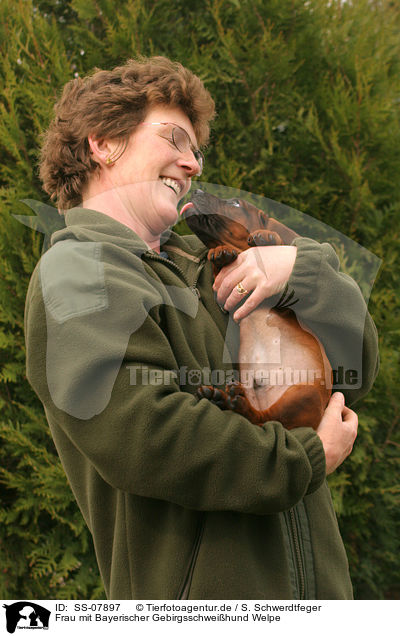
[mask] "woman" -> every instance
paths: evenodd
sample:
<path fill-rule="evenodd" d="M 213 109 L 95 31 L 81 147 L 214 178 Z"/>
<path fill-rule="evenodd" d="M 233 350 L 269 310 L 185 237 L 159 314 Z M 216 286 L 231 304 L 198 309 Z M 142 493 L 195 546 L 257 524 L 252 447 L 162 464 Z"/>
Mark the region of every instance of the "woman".
<path fill-rule="evenodd" d="M 287 432 L 278 421 L 257 428 L 238 414 L 219 410 L 214 404 L 195 398 L 199 374 L 229 373 L 230 365 L 222 360 L 227 317 L 215 301 L 206 247 L 194 236 L 180 237 L 168 229 L 177 219 L 177 203 L 189 190 L 192 178 L 201 173 L 203 160 L 200 148 L 208 139 L 208 125 L 214 114 L 213 101 L 198 78 L 178 64 L 157 56 L 67 83 L 42 149 L 41 174 L 45 189 L 65 212 L 66 228 L 53 235 L 51 248 L 42 258 L 32 277 L 26 308 L 27 374 L 43 404 L 58 452 L 93 539 L 100 570 L 109 599 L 351 598 L 352 593 L 346 558 L 325 479 L 350 453 L 357 431 L 357 416 L 344 405 L 341 393 L 331 399 L 317 432 L 306 427 Z M 338 273 L 338 261 L 331 247 L 300 238 L 291 246 L 279 248 L 253 248 L 219 274 L 216 284 L 218 300 L 231 310 L 241 298 L 235 285 L 242 280 L 250 292 L 247 303 L 267 297 L 287 281 L 299 295 L 310 298 L 305 318 L 319 325 L 327 351 L 335 351 L 335 335 L 340 329 L 342 353 L 346 356 L 345 342 L 364 332 L 364 384 L 357 397 L 369 389 L 377 369 L 376 335 L 361 295 L 352 281 Z M 268 285 L 261 270 L 254 269 L 255 252 L 269 268 Z M 326 285 L 335 296 L 335 311 L 326 303 Z"/>

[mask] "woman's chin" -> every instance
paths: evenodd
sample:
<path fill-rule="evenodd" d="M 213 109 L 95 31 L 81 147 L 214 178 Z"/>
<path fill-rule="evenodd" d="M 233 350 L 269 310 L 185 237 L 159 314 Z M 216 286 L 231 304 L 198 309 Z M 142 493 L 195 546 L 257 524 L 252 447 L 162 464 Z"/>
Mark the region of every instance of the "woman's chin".
<path fill-rule="evenodd" d="M 177 208 L 177 206 L 173 204 L 170 205 L 165 207 L 165 208 L 161 213 L 160 211 L 160 216 L 167 225 L 169 227 L 177 222 L 179 215 Z"/>
<path fill-rule="evenodd" d="M 156 219 L 157 232 L 161 235 L 165 231 L 171 227 L 176 224 L 179 219 L 179 214 L 175 206 L 168 206 L 167 208 L 165 207 L 161 210 L 159 212 Z"/>

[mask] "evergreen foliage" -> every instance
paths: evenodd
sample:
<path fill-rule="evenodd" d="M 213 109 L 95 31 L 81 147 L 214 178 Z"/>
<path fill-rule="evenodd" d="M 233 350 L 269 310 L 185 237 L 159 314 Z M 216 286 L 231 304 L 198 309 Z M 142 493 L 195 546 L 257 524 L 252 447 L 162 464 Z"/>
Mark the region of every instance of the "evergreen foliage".
<path fill-rule="evenodd" d="M 174 0 L 121 0 L 117 5 L 110 0 L 3 0 L 0 4 L 0 434 L 0 596 L 4 598 L 104 598 L 90 538 L 63 474 L 42 410 L 25 377 L 23 325 L 24 300 L 30 275 L 40 256 L 42 236 L 18 223 L 11 214 L 29 214 L 22 198 L 48 202 L 37 177 L 37 160 L 40 135 L 51 117 L 53 104 L 63 84 L 77 74 L 85 74 L 95 67 L 110 68 L 133 56 L 161 54 L 180 61 L 202 77 L 215 99 L 218 110 L 202 179 L 260 194 L 311 214 L 365 246 L 384 260 L 369 305 L 380 335 L 381 371 L 373 391 L 356 407 L 360 420 L 359 437 L 351 457 L 330 479 L 336 509 L 349 556 L 356 598 L 400 598 L 399 538 L 400 524 L 399 448 L 400 444 L 398 379 L 400 342 L 399 299 L 400 266 L 397 257 L 400 223 L 400 134 L 399 115 L 400 93 L 400 7 L 389 0 L 268 0 Z"/>

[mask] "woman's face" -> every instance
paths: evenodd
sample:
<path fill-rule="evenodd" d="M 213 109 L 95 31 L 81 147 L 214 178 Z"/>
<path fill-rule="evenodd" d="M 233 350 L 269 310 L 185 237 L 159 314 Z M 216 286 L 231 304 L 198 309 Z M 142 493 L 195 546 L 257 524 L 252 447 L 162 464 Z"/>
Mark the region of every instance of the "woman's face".
<path fill-rule="evenodd" d="M 175 223 L 178 217 L 177 206 L 179 201 L 189 191 L 191 184 L 191 178 L 199 172 L 199 166 L 190 148 L 182 153 L 174 145 L 171 140 L 172 126 L 155 125 L 159 122 L 170 122 L 179 126 L 188 133 L 193 147 L 197 148 L 197 142 L 192 125 L 188 117 L 178 108 L 161 105 L 150 109 L 142 125 L 138 126 L 130 137 L 126 150 L 114 164 L 106 167 L 111 188 L 130 217 L 152 236 L 158 236 L 167 228 Z"/>

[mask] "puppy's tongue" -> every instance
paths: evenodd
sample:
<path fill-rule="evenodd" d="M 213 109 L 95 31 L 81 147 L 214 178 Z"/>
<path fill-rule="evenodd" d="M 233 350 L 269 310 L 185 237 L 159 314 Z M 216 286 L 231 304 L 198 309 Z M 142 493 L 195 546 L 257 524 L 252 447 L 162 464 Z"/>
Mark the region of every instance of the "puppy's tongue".
<path fill-rule="evenodd" d="M 194 204 L 190 201 L 183 206 L 180 211 L 180 215 L 183 215 L 188 209 L 193 208 L 194 208 Z"/>

